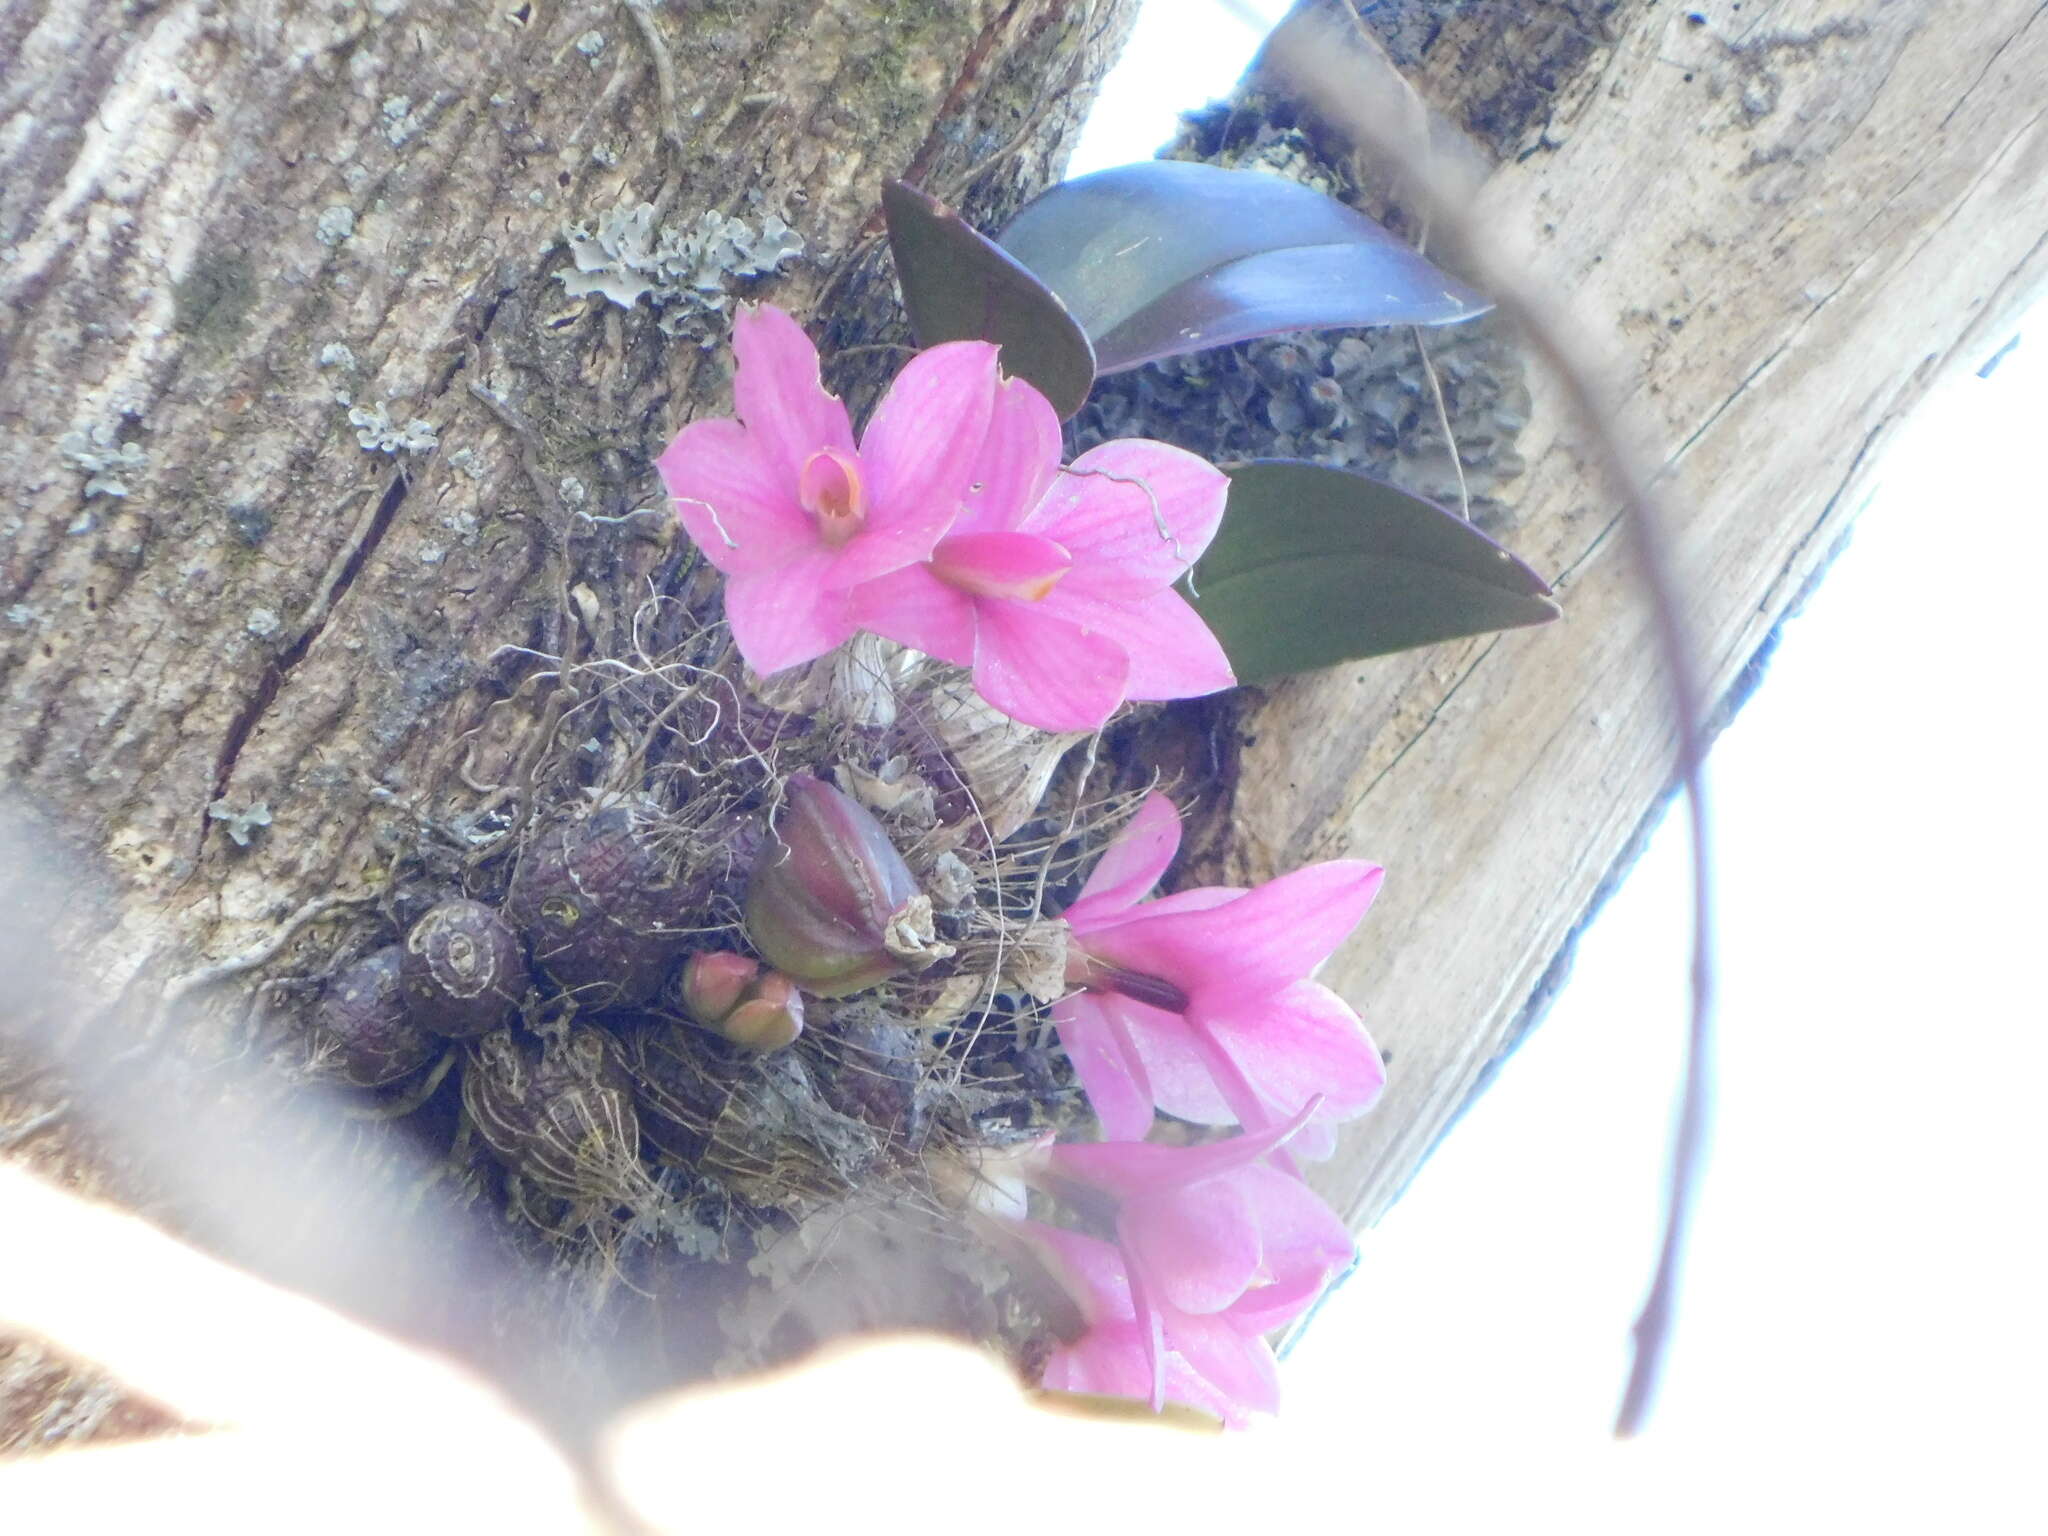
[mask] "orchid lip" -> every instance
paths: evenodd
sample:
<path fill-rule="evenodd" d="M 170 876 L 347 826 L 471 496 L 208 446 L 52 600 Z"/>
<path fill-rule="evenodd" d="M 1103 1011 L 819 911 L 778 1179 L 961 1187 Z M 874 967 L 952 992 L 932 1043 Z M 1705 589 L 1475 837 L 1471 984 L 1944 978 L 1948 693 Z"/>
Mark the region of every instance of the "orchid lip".
<path fill-rule="evenodd" d="M 1072 555 L 1058 542 L 1036 535 L 1001 530 L 999 532 L 955 534 L 939 541 L 928 564 L 932 575 L 948 585 L 972 596 L 1030 602 L 1042 601 L 1073 566 Z"/>
<path fill-rule="evenodd" d="M 798 498 L 800 505 L 815 518 L 825 545 L 836 548 L 850 541 L 866 522 L 865 489 L 857 457 L 838 449 L 826 448 L 814 452 L 805 462 L 799 475 Z"/>

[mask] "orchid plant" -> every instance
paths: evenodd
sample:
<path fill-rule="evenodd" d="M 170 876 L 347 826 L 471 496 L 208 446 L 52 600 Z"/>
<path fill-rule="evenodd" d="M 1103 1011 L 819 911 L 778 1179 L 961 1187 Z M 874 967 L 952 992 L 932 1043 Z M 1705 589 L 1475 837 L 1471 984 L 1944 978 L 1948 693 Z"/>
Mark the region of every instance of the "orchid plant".
<path fill-rule="evenodd" d="M 818 352 L 792 316 L 764 305 L 741 310 L 734 325 L 736 419 L 689 424 L 658 461 L 684 530 L 726 579 L 726 613 L 739 654 L 760 675 L 818 660 L 862 630 L 969 670 L 983 699 L 1021 724 L 1053 732 L 1098 730 L 1127 701 L 1195 697 L 1234 685 L 1230 660 L 1176 585 L 1219 531 L 1229 481 L 1200 458 L 1156 441 L 1112 441 L 1063 466 L 1059 414 L 1033 384 L 1003 375 L 994 345 L 967 339 L 929 348 L 902 369 L 856 443 L 846 406 L 821 387 Z M 1347 1228 L 1300 1179 L 1293 1156 L 1327 1157 L 1336 1125 L 1368 1109 L 1385 1081 L 1381 1060 L 1355 1011 L 1311 976 L 1367 911 L 1383 871 L 1357 859 L 1322 862 L 1249 890 L 1217 886 L 1153 895 L 1180 844 L 1179 810 L 1153 792 L 1108 847 L 1064 917 L 1069 993 L 1051 1014 L 1107 1141 L 1036 1149 L 1024 1175 L 1051 1199 L 1114 1229 L 1114 1244 L 1033 1220 L 1014 1227 L 1079 1306 L 1088 1330 L 1051 1356 L 1047 1386 L 1187 1403 L 1237 1425 L 1275 1405 L 1274 1364 L 1263 1335 L 1302 1314 L 1353 1253 Z M 918 898 L 903 862 L 869 814 L 822 781 L 801 777 L 751 880 L 747 925 L 756 948 L 793 983 L 824 997 L 866 988 L 903 969 L 903 925 Z M 1235 1138 L 1192 1147 L 1147 1143 L 1158 1110 L 1195 1125 L 1241 1128 Z M 705 1006 L 706 1027 L 725 1028 L 743 1010 Z M 802 1015 L 784 1011 L 771 1038 L 793 1037 Z"/>

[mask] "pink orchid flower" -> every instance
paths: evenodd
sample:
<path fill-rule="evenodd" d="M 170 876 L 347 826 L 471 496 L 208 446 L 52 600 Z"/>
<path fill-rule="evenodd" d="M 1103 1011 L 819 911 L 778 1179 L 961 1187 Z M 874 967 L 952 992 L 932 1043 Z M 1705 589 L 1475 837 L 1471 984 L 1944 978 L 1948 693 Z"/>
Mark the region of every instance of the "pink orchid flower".
<path fill-rule="evenodd" d="M 1155 1305 L 1196 1317 L 1228 1311 L 1240 1322 L 1262 1333 L 1301 1313 L 1354 1255 L 1355 1246 L 1345 1224 L 1301 1179 L 1268 1163 L 1267 1156 L 1302 1129 L 1321 1106 L 1313 1099 L 1285 1124 L 1203 1145 L 1178 1146 L 1133 1142 L 1066 1144 L 1046 1148 L 1026 1174 L 1079 1211 L 1108 1206 L 1140 1319 Z"/>
<path fill-rule="evenodd" d="M 1052 1018 L 1107 1136 L 1118 1141 L 1142 1140 L 1156 1108 L 1185 1120 L 1260 1130 L 1282 1123 L 1319 1095 L 1322 1105 L 1286 1151 L 1323 1158 L 1335 1148 L 1334 1126 L 1369 1109 L 1384 1085 L 1383 1062 L 1354 1009 L 1310 977 L 1362 918 L 1382 883 L 1383 869 L 1361 860 L 1337 860 L 1311 865 L 1250 890 L 1212 886 L 1145 901 L 1179 848 L 1179 813 L 1164 795 L 1153 793 L 1103 856 L 1064 918 L 1070 930 L 1068 979 L 1085 989 L 1055 1004 Z"/>
<path fill-rule="evenodd" d="M 1235 680 L 1221 647 L 1197 613 L 1172 585 L 1207 547 L 1222 516 L 1228 484 L 1225 475 L 1194 455 L 1161 443 L 1135 439 L 1102 444 L 1062 471 L 1058 414 L 1038 391 L 1020 379 L 1000 384 L 961 516 L 923 563 L 910 564 L 862 587 L 852 598 L 858 623 L 870 631 L 972 670 L 976 689 L 989 704 L 1024 724 L 1055 731 L 1096 729 L 1126 700 L 1192 697 L 1230 687 Z"/>
<path fill-rule="evenodd" d="M 1211 1314 L 1186 1314 L 1158 1302 L 1140 1312 L 1125 1259 L 1115 1244 L 1027 1221 L 1016 1229 L 1080 1308 L 1087 1332 L 1050 1355 L 1041 1378 L 1042 1386 L 1056 1390 L 1131 1398 L 1150 1403 L 1156 1412 L 1169 1400 L 1212 1413 L 1232 1428 L 1247 1428 L 1254 1414 L 1274 1414 L 1280 1405 L 1277 1363 L 1263 1335 L 1276 1324 L 1263 1315 L 1241 1314 L 1234 1308 Z"/>
<path fill-rule="evenodd" d="M 997 392 L 996 347 L 982 342 L 954 342 L 922 352 L 898 375 L 856 447 L 845 405 L 821 386 L 817 351 L 796 321 L 774 306 L 742 307 L 734 323 L 736 420 L 705 420 L 687 425 L 657 462 L 686 532 L 727 579 L 725 604 L 734 639 L 747 664 L 765 675 L 813 660 L 848 640 L 858 628 L 847 595 L 860 584 L 925 559 L 955 518 L 973 476 Z"/>

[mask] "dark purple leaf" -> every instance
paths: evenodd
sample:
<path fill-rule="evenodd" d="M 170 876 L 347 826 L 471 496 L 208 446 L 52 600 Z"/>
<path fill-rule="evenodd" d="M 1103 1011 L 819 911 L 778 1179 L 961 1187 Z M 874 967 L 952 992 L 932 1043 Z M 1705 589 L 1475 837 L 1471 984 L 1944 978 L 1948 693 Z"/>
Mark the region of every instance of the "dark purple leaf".
<path fill-rule="evenodd" d="M 1106 170 L 1056 186 L 1024 208 L 1002 234 L 998 244 L 1062 300 L 1093 345 L 1098 372 L 1117 372 L 1154 359 L 1288 330 L 1399 324 L 1442 324 L 1470 318 L 1491 307 L 1480 295 L 1440 270 L 1373 220 L 1306 186 L 1266 173 L 1175 161 L 1149 161 Z"/>
<path fill-rule="evenodd" d="M 1262 460 L 1230 470 L 1231 488 L 1222 528 L 1194 569 L 1195 605 L 1221 643 L 1240 682 L 1253 682 L 1465 636 L 1551 621 L 1562 612 L 1537 573 L 1463 519 L 1381 481 L 1347 470 L 1295 460 Z"/>
<path fill-rule="evenodd" d="M 1089 340 L 1057 296 L 1012 257 L 968 225 L 954 210 L 901 181 L 891 181 L 883 187 L 882 202 L 891 247 L 912 328 L 921 346 L 963 339 L 983 339 L 1000 344 L 1003 370 L 1032 384 L 1050 400 L 1063 419 L 1074 414 L 1084 401 L 1097 371 Z"/>

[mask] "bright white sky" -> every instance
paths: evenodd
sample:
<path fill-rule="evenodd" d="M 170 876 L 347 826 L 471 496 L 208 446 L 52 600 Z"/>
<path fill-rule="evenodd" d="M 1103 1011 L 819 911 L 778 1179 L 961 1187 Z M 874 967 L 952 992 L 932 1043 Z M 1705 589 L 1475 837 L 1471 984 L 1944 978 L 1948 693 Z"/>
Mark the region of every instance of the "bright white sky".
<path fill-rule="evenodd" d="M 1575 977 L 1553 1012 L 1363 1247 L 1363 1262 L 1287 1363 L 1287 1433 L 1323 1438 L 1357 1465 L 1364 1512 L 1451 1511 L 1570 1509 L 1579 1529 L 1810 1528 L 2032 1529 L 2046 1346 L 2042 1236 L 2044 1011 L 2028 968 L 2043 925 L 2039 635 L 2048 496 L 2016 446 L 2038 441 L 2048 417 L 2048 306 L 1989 379 L 1959 379 L 1930 401 L 1894 450 L 1849 547 L 1785 637 L 1764 684 L 1714 751 L 1721 936 L 1718 1119 L 1672 1361 L 1648 1436 L 1623 1449 L 1605 1439 L 1627 1363 L 1627 1328 L 1649 1277 L 1683 1028 L 1687 925 L 1685 847 L 1674 818 L 1583 943 Z M 1175 112 L 1228 89 L 1257 38 L 1215 0 L 1150 0 L 1082 143 L 1074 173 L 1147 156 L 1171 134 Z"/>

